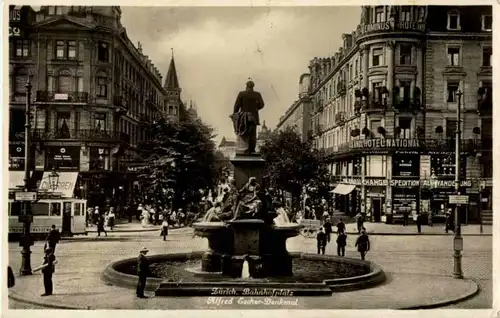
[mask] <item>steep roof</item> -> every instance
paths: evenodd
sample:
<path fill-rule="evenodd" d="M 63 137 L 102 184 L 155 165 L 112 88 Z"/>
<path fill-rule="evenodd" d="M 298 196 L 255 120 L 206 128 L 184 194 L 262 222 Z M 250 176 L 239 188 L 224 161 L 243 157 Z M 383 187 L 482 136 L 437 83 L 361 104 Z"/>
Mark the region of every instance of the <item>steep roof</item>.
<path fill-rule="evenodd" d="M 173 55 L 172 56 L 169 68 L 166 77 L 164 87 L 166 90 L 179 89 L 180 89 L 178 78 L 176 70 L 175 63 Z"/>
<path fill-rule="evenodd" d="M 224 135 L 219 145 L 219 148 L 224 147 L 232 147 L 236 146 L 236 142 L 232 140 L 227 140 Z"/>

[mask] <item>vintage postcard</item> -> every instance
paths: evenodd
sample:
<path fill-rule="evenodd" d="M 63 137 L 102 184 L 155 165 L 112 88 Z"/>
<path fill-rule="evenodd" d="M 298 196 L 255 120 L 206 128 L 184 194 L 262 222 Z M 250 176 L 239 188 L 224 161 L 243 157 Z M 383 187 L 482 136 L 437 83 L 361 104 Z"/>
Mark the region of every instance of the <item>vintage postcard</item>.
<path fill-rule="evenodd" d="M 7 5 L 3 62 L 5 160 L 3 167 L 4 245 L 4 313 L 8 316 L 33 314 L 38 315 L 62 309 L 92 314 L 104 310 L 162 310 L 181 315 L 183 310 L 201 310 L 198 314 L 231 315 L 258 309 L 257 315 L 284 314 L 278 310 L 344 310 L 341 315 L 352 315 L 351 310 L 394 310 L 385 314 L 365 311 L 364 315 L 407 315 L 413 314 L 460 317 L 496 317 L 493 293 L 493 88 L 494 4 L 385 4 L 301 6 L 250 3 L 246 6 L 76 6 L 68 5 Z M 308 315 L 330 315 L 326 312 L 308 311 Z"/>

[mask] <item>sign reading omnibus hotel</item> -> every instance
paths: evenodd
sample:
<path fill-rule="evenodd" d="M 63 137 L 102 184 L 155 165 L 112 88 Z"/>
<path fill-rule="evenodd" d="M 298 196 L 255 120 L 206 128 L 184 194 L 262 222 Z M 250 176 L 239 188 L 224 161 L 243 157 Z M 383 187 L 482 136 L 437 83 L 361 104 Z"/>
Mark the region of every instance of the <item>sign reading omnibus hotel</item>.
<path fill-rule="evenodd" d="M 401 180 L 393 179 L 395 180 L 381 179 L 366 179 L 364 180 L 357 178 L 353 179 L 343 179 L 342 183 L 354 185 L 377 186 L 382 186 L 405 187 L 416 187 L 421 186 L 425 187 L 442 188 L 449 188 L 454 187 L 454 180 Z M 462 180 L 461 183 L 461 187 L 472 187 L 472 180 Z"/>
<path fill-rule="evenodd" d="M 360 26 L 357 30 L 357 37 L 365 34 L 382 32 L 399 31 L 397 30 L 408 31 L 414 31 L 425 32 L 425 23 L 412 21 L 401 21 L 397 22 L 391 21 L 387 21 L 383 22 L 379 22 Z"/>

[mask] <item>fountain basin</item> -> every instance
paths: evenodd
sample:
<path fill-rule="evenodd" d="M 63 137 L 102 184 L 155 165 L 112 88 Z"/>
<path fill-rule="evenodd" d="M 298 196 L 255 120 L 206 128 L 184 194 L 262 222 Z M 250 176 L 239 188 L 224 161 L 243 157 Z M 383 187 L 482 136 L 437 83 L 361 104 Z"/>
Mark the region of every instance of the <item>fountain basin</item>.
<path fill-rule="evenodd" d="M 368 261 L 330 255 L 322 255 L 299 253 L 290 253 L 295 271 L 295 276 L 241 279 L 228 276 L 221 273 L 207 273 L 201 270 L 199 265 L 203 252 L 195 252 L 191 253 L 163 254 L 149 256 L 152 272 L 155 276 L 147 279 L 146 291 L 155 291 L 155 296 L 213 296 L 219 292 L 223 296 L 235 295 L 262 296 L 269 296 L 269 293 L 278 293 L 274 296 L 310 296 L 329 295 L 333 292 L 341 292 L 369 288 L 384 282 L 386 278 L 382 269 L 375 264 Z M 108 283 L 122 287 L 135 288 L 137 284 L 136 268 L 137 258 L 128 258 L 108 265 L 102 275 L 102 279 Z M 197 274 L 196 267 L 200 270 Z"/>

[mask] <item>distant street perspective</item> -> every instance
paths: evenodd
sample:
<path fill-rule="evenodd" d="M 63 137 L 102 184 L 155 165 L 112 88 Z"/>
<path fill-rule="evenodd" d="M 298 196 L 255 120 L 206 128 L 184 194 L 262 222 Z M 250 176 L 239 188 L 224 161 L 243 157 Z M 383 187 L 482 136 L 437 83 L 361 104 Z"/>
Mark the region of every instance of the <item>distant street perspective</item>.
<path fill-rule="evenodd" d="M 9 6 L 9 11 L 9 148 L 8 219 L 8 259 L 4 263 L 9 294 L 8 309 L 57 309 L 80 310 L 112 309 L 153 310 L 196 309 L 491 309 L 493 300 L 492 6 L 379 6 L 303 8 L 303 12 L 292 7 L 236 8 L 81 6 Z M 318 29 L 328 30 L 329 41 L 319 41 Z"/>

